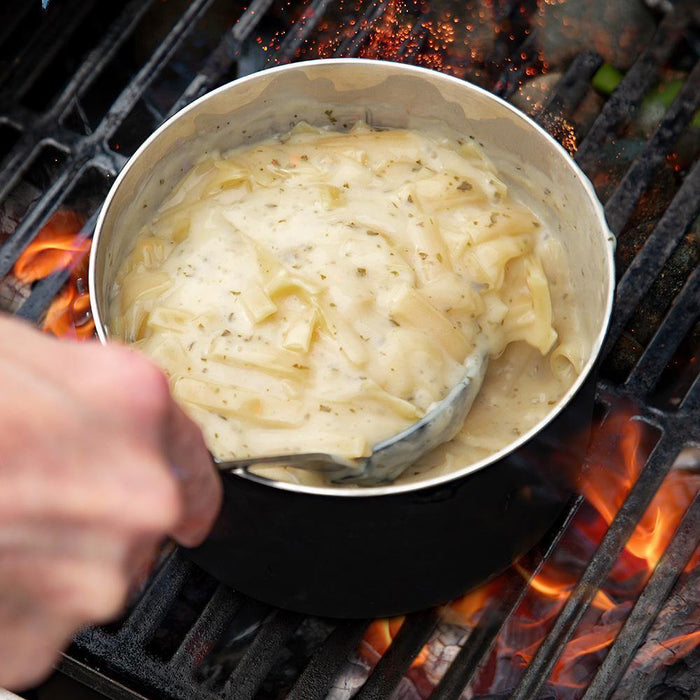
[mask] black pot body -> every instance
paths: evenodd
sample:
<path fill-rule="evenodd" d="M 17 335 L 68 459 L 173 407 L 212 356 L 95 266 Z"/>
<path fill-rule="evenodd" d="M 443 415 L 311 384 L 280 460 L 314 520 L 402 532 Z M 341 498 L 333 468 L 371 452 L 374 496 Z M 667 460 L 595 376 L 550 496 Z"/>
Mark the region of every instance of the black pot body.
<path fill-rule="evenodd" d="M 209 538 L 199 547 L 188 551 L 189 556 L 210 574 L 251 597 L 282 608 L 315 615 L 350 618 L 389 616 L 422 609 L 457 597 L 501 571 L 540 540 L 569 499 L 580 474 L 592 415 L 594 382 L 590 376 L 558 417 L 524 445 L 483 469 L 438 486 L 376 496 L 331 496 L 284 490 L 234 475 L 224 474 L 225 504 Z"/>

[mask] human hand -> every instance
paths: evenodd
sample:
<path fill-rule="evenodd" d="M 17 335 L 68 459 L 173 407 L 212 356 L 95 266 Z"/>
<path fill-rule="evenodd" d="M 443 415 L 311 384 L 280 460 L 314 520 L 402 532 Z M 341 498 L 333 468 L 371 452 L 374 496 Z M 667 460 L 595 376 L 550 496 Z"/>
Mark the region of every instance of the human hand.
<path fill-rule="evenodd" d="M 168 533 L 186 547 L 202 542 L 220 509 L 222 490 L 200 432 L 172 400 L 165 376 L 142 356 L 124 347 L 60 341 L 43 335 L 23 322 L 0 315 L 0 687 L 21 688 L 37 682 L 49 672 L 59 653 L 81 626 L 109 621 L 121 612 L 130 586 L 138 572 L 145 569 L 161 539 Z"/>

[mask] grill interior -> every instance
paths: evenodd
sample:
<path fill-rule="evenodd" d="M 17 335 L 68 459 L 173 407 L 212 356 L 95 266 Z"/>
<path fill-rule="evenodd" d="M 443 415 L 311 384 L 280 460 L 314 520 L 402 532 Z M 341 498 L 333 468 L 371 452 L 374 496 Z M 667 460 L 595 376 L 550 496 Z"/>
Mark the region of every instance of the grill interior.
<path fill-rule="evenodd" d="M 670 473 L 690 454 L 690 470 L 697 468 L 700 387 L 698 367 L 700 289 L 698 223 L 700 204 L 700 60 L 700 18 L 691 1 L 649 11 L 638 3 L 645 22 L 621 58 L 616 35 L 611 50 L 623 69 L 609 89 L 603 81 L 605 22 L 556 65 L 550 64 L 544 41 L 567 24 L 559 2 L 432 3 L 383 0 L 331 3 L 327 0 L 294 3 L 254 0 L 249 4 L 211 0 L 134 0 L 125 4 L 83 0 L 5 0 L 0 17 L 0 308 L 38 323 L 66 283 L 81 285 L 81 276 L 66 268 L 27 286 L 12 275 L 16 261 L 57 209 L 70 208 L 85 222 L 79 236 L 89 238 L 101 200 L 128 157 L 161 121 L 195 98 L 236 77 L 290 60 L 335 56 L 381 57 L 444 70 L 475 82 L 522 107 L 562 142 L 594 183 L 618 241 L 616 302 L 597 389 L 598 419 L 589 460 L 605 463 L 610 451 L 605 430 L 621 405 L 642 428 L 648 444 L 639 476 L 600 541 L 577 573 L 577 580 L 535 651 L 512 679 L 487 686 L 495 646 L 530 589 L 530 580 L 559 553 L 588 504 L 579 496 L 540 546 L 500 578 L 500 593 L 487 604 L 475 624 L 456 628 L 442 608 L 409 615 L 381 658 L 363 665 L 356 652 L 371 622 L 318 619 L 273 609 L 218 584 L 174 550 L 162 560 L 153 578 L 122 620 L 106 627 L 82 631 L 61 662 L 61 671 L 112 698 L 310 698 L 611 697 L 694 697 L 700 690 L 700 648 L 649 669 L 639 661 L 652 646 L 679 633 L 699 631 L 700 571 L 683 571 L 699 547 L 700 501 L 697 491 L 653 573 L 631 604 L 611 643 L 597 653 L 581 687 L 561 690 L 551 676 L 648 507 Z M 413 668 L 425 645 L 445 652 L 440 676 L 429 690 L 419 688 Z M 590 11 L 591 2 L 568 3 Z M 580 20 L 579 34 L 592 30 Z"/>

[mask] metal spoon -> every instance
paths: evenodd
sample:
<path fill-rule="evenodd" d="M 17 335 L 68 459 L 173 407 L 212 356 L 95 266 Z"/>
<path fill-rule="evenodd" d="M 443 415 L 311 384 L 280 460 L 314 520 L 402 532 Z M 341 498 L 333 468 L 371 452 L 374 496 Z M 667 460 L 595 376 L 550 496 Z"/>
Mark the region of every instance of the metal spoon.
<path fill-rule="evenodd" d="M 464 361 L 465 371 L 459 383 L 421 419 L 396 435 L 375 445 L 368 457 L 350 458 L 324 453 L 308 453 L 255 457 L 226 461 L 215 460 L 218 470 L 240 474 L 249 472 L 251 466 L 265 464 L 275 464 L 329 474 L 333 483 L 372 485 L 392 482 L 410 465 L 438 446 L 454 438 L 461 429 L 482 384 L 488 363 L 488 353 L 479 347 Z"/>

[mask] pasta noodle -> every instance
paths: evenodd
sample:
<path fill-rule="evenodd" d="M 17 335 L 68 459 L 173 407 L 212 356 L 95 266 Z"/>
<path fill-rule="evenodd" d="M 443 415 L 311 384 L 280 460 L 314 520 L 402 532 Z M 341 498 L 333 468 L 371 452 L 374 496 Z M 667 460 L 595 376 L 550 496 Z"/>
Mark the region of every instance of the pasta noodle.
<path fill-rule="evenodd" d="M 111 297 L 110 332 L 151 356 L 168 374 L 175 397 L 202 427 L 211 451 L 222 458 L 279 452 L 326 451 L 357 457 L 420 418 L 455 385 L 478 338 L 485 338 L 492 358 L 484 385 L 460 436 L 433 452 L 401 479 L 408 480 L 444 472 L 501 448 L 537 423 L 563 395 L 583 366 L 584 354 L 577 317 L 567 304 L 568 274 L 564 250 L 534 213 L 515 198 L 473 142 L 407 130 L 375 130 L 360 121 L 345 133 L 298 123 L 290 132 L 225 154 L 209 155 L 189 170 L 141 233 L 119 272 Z M 289 478 L 322 484 L 323 476 L 290 472 Z"/>

